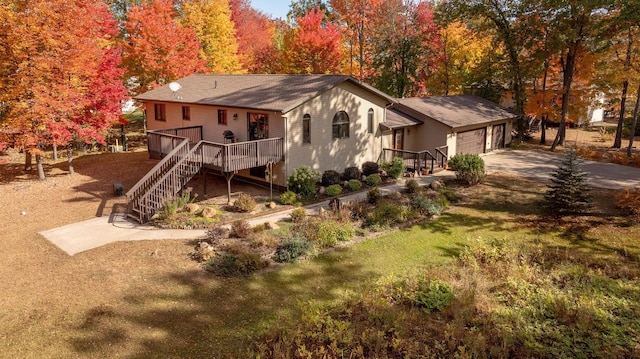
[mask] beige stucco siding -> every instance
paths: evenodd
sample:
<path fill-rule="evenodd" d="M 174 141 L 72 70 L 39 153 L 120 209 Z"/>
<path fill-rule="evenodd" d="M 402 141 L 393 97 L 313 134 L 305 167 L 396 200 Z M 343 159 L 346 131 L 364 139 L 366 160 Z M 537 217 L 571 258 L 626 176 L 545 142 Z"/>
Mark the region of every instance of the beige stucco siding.
<path fill-rule="evenodd" d="M 344 83 L 334 88 L 325 92 L 296 108 L 286 114 L 288 126 L 287 153 L 287 178 L 296 168 L 307 165 L 318 171 L 333 170 L 341 172 L 347 167 L 356 166 L 360 167 L 364 162 L 377 160 L 383 146 L 383 137 L 378 124 L 383 121 L 386 103 L 384 99 L 349 83 Z M 339 111 L 345 111 L 349 117 L 349 138 L 332 139 L 332 126 L 334 115 Z M 302 144 L 303 118 L 305 114 L 311 115 L 310 126 L 311 144 Z M 367 118 L 369 109 L 373 109 L 374 113 L 373 133 L 368 133 Z"/>
<path fill-rule="evenodd" d="M 422 124 L 410 127 L 405 129 L 405 141 L 404 146 L 406 150 L 413 151 L 420 151 L 427 150 L 432 153 L 434 153 L 436 147 L 447 146 L 447 136 L 451 131 L 451 129 L 439 122 L 431 120 L 427 120 Z"/>

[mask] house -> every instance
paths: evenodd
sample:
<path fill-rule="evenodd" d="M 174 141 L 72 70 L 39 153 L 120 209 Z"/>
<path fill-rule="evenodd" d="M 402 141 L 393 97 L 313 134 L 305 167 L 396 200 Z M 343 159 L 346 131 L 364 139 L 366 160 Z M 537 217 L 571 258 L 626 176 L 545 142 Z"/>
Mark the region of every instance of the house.
<path fill-rule="evenodd" d="M 408 166 L 418 170 L 428 168 L 432 171 L 437 163 L 443 164 L 449 154 L 467 150 L 477 153 L 495 148 L 491 141 L 489 146 L 469 145 L 479 138 L 487 142 L 498 136 L 498 127 L 502 129 L 502 139 L 496 142 L 503 146 L 509 142 L 508 132 L 513 114 L 477 97 L 467 96 L 460 102 L 454 97 L 426 99 L 396 99 L 347 75 L 192 75 L 140 95 L 134 98 L 145 103 L 150 157 L 163 158 L 153 170 L 127 193 L 130 204 L 129 210 L 137 220 L 144 221 L 179 191 L 190 178 L 202 169 L 222 174 L 227 180 L 229 194 L 231 179 L 236 175 L 248 180 L 286 188 L 289 175 L 296 169 L 305 165 L 319 171 L 332 170 L 342 171 L 351 166 L 361 167 L 364 162 L 386 159 L 387 155 L 403 157 Z"/>

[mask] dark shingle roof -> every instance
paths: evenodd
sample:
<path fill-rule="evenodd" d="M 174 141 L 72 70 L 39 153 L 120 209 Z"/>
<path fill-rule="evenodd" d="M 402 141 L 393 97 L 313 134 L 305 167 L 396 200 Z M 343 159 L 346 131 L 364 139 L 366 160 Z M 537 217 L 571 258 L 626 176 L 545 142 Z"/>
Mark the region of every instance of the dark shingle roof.
<path fill-rule="evenodd" d="M 347 81 L 376 94 L 393 103 L 394 99 L 374 88 L 358 81 L 348 75 L 212 75 L 196 74 L 177 80 L 181 87 L 175 94 L 166 85 L 139 95 L 134 99 L 168 102 L 172 102 L 245 108 L 272 111 L 287 112 L 294 108 L 343 82 Z"/>
<path fill-rule="evenodd" d="M 386 112 L 386 119 L 381 125 L 388 129 L 393 129 L 400 128 L 422 124 L 423 122 L 417 119 L 412 116 L 402 112 L 394 108 L 388 108 Z"/>
<path fill-rule="evenodd" d="M 419 114 L 440 122 L 452 128 L 457 128 L 466 126 L 483 124 L 501 120 L 514 119 L 520 116 L 513 111 L 500 106 L 490 101 L 477 96 L 469 95 L 461 95 L 459 96 L 438 96 L 419 98 L 414 98 L 398 99 L 399 104 L 398 108 L 402 111 L 405 106 L 419 113 Z"/>

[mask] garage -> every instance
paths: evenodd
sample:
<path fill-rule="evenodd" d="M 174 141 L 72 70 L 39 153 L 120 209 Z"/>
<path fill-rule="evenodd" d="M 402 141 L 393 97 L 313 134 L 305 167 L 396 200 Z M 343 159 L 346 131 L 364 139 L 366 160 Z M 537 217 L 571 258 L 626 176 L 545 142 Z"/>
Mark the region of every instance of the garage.
<path fill-rule="evenodd" d="M 483 127 L 479 129 L 468 131 L 461 132 L 457 133 L 456 144 L 456 153 L 460 154 L 464 153 L 477 154 L 485 152 L 486 134 L 486 128 Z"/>
<path fill-rule="evenodd" d="M 504 148 L 505 146 L 505 124 L 497 124 L 499 125 L 494 125 L 492 128 L 492 150 Z"/>

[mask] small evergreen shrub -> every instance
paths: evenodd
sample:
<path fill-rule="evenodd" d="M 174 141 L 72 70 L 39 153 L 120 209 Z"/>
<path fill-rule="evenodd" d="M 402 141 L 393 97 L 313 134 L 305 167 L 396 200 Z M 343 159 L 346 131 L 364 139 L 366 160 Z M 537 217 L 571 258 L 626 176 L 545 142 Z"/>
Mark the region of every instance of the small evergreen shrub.
<path fill-rule="evenodd" d="M 249 275 L 268 266 L 268 262 L 263 260 L 257 253 L 243 252 L 241 253 L 231 253 L 216 257 L 211 260 L 205 265 L 205 269 L 217 275 L 227 277 L 244 276 Z"/>
<path fill-rule="evenodd" d="M 326 188 L 325 193 L 328 196 L 337 196 L 341 194 L 342 192 L 342 187 L 338 184 L 333 184 L 335 185 L 331 185 Z"/>
<path fill-rule="evenodd" d="M 356 179 L 352 179 L 347 182 L 347 188 L 352 191 L 357 191 L 361 189 L 362 187 L 362 183 L 360 180 Z"/>
<path fill-rule="evenodd" d="M 354 179 L 360 180 L 362 177 L 362 173 L 358 167 L 349 167 L 345 169 L 344 174 L 344 179 L 347 181 Z"/>
<path fill-rule="evenodd" d="M 288 263 L 296 261 L 300 257 L 308 254 L 313 248 L 313 243 L 307 240 L 295 237 L 284 240 L 278 247 L 275 253 L 272 258 L 275 262 L 284 263 Z"/>
<path fill-rule="evenodd" d="M 449 167 L 455 172 L 457 178 L 471 185 L 477 184 L 483 181 L 486 176 L 484 160 L 477 154 L 455 154 L 448 162 Z"/>
<path fill-rule="evenodd" d="M 251 227 L 248 221 L 243 219 L 243 220 L 236 221 L 231 224 L 231 230 L 237 238 L 245 238 L 249 236 L 252 232 Z"/>
<path fill-rule="evenodd" d="M 420 187 L 419 183 L 414 179 L 411 179 L 406 181 L 405 186 L 406 192 L 411 194 L 414 193 L 418 192 L 418 191 Z"/>
<path fill-rule="evenodd" d="M 287 191 L 282 194 L 281 193 L 280 200 L 281 204 L 285 205 L 289 205 L 294 204 L 297 200 L 297 196 L 295 192 L 291 191 Z"/>
<path fill-rule="evenodd" d="M 414 197 L 412 201 L 411 206 L 421 214 L 426 215 L 440 215 L 446 206 L 444 205 L 443 201 L 436 198 L 430 198 L 432 197 L 418 195 Z M 447 200 L 443 198 L 445 202 Z"/>
<path fill-rule="evenodd" d="M 581 161 L 572 149 L 567 154 L 558 168 L 551 175 L 551 182 L 544 196 L 546 214 L 552 217 L 560 217 L 567 214 L 578 214 L 586 212 L 591 206 L 590 188 L 587 182 L 587 174 L 581 170 Z"/>
<path fill-rule="evenodd" d="M 256 203 L 252 196 L 248 194 L 242 193 L 234 203 L 233 206 L 234 211 L 239 212 L 250 212 L 254 210 L 256 206 Z"/>
<path fill-rule="evenodd" d="M 335 184 L 339 184 L 341 181 L 339 172 L 332 170 L 326 170 L 322 175 L 322 184 L 325 186 L 330 186 Z"/>
<path fill-rule="evenodd" d="M 365 182 L 370 186 L 377 186 L 381 184 L 382 182 L 381 176 L 377 173 L 375 173 L 367 176 Z"/>
<path fill-rule="evenodd" d="M 321 176 L 319 172 L 313 170 L 308 166 L 302 166 L 302 167 L 295 169 L 293 173 L 289 178 L 288 183 L 290 190 L 294 192 L 303 196 L 310 196 L 315 194 L 316 190 L 316 183 L 320 181 Z"/>
<path fill-rule="evenodd" d="M 307 213 L 305 209 L 303 208 L 295 208 L 290 214 L 291 221 L 294 223 L 299 223 L 304 221 L 307 217 Z"/>
<path fill-rule="evenodd" d="M 379 172 L 379 167 L 378 163 L 369 161 L 362 164 L 362 172 L 365 176 L 369 176 L 373 174 L 378 174 Z"/>
<path fill-rule="evenodd" d="M 377 204 L 379 201 L 381 197 L 381 194 L 378 188 L 375 188 L 367 192 L 367 202 L 369 202 L 371 204 Z"/>
<path fill-rule="evenodd" d="M 400 157 L 394 157 L 391 162 L 383 162 L 382 167 L 387 173 L 388 176 L 396 179 L 400 178 L 405 171 L 405 165 L 404 160 Z"/>

